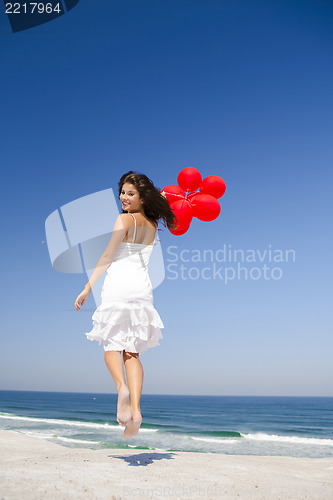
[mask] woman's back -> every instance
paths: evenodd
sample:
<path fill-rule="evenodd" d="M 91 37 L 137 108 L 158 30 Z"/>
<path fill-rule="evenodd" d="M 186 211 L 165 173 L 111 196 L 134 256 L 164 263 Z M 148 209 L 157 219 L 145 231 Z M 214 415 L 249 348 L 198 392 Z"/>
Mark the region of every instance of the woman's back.
<path fill-rule="evenodd" d="M 139 212 L 133 213 L 127 212 L 132 216 L 129 223 L 128 231 L 126 235 L 126 243 L 134 243 L 144 245 L 153 245 L 155 237 L 157 233 L 157 222 L 156 224 L 145 216 Z"/>
<path fill-rule="evenodd" d="M 151 222 L 147 221 L 144 217 L 139 217 L 131 213 L 133 224 L 129 229 L 127 236 L 129 241 L 125 241 L 121 242 L 113 258 L 113 261 L 107 270 L 107 276 L 105 280 L 102 292 L 102 297 L 105 301 L 118 300 L 128 300 L 147 301 L 152 302 L 153 298 L 152 291 L 152 285 L 148 271 L 148 266 L 150 258 L 154 245 L 157 233 Z M 145 239 L 150 243 L 144 243 Z M 153 242 L 150 241 L 153 236 Z M 139 222 L 142 224 L 140 227 Z"/>

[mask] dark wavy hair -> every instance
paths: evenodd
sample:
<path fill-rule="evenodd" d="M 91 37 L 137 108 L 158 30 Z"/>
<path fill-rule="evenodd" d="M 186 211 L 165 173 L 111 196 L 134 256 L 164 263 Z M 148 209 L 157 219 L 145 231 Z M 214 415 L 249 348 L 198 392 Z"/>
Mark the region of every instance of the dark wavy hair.
<path fill-rule="evenodd" d="M 140 197 L 143 201 L 143 208 L 145 215 L 157 225 L 159 220 L 162 219 L 162 223 L 170 229 L 174 229 L 178 225 L 178 220 L 171 209 L 167 199 L 161 194 L 161 190 L 154 186 L 153 182 L 145 175 L 132 171 L 126 172 L 128 173 L 123 174 L 118 183 L 119 199 L 124 184 L 129 183 L 135 186 L 139 193 Z M 126 210 L 122 210 L 122 213 L 127 213 Z M 163 223 L 164 220 L 166 224 Z"/>

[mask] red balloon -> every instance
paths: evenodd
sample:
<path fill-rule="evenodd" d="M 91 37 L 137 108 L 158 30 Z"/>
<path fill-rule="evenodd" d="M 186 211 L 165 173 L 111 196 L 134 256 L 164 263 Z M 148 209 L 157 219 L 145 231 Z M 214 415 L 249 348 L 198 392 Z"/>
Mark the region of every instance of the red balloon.
<path fill-rule="evenodd" d="M 193 207 L 193 216 L 198 218 L 199 220 L 206 221 L 211 221 L 215 219 L 219 216 L 221 209 L 220 205 L 217 199 L 211 195 L 205 194 L 198 194 L 191 199 L 191 203 Z"/>
<path fill-rule="evenodd" d="M 192 167 L 187 167 L 182 169 L 178 175 L 177 180 L 179 185 L 185 192 L 194 191 L 198 189 L 201 183 L 202 179 L 200 172 L 196 168 Z"/>
<path fill-rule="evenodd" d="M 183 189 L 177 185 L 167 185 L 161 192 L 161 194 L 165 193 L 166 198 L 169 203 L 170 204 L 178 200 L 185 199 L 185 193 Z"/>
<path fill-rule="evenodd" d="M 172 230 L 170 228 L 170 232 L 174 235 L 181 235 L 185 233 L 186 233 L 190 226 L 185 226 L 185 227 Z"/>
<path fill-rule="evenodd" d="M 173 202 L 170 206 L 178 220 L 178 226 L 175 228 L 176 230 L 181 229 L 185 227 L 189 227 L 193 217 L 193 209 L 191 205 L 188 201 L 184 199 L 185 200 L 179 200 L 175 202 Z"/>
<path fill-rule="evenodd" d="M 226 184 L 222 178 L 216 175 L 210 175 L 203 179 L 200 186 L 200 193 L 210 195 L 216 198 L 218 198 L 222 197 L 225 192 L 226 188 Z"/>

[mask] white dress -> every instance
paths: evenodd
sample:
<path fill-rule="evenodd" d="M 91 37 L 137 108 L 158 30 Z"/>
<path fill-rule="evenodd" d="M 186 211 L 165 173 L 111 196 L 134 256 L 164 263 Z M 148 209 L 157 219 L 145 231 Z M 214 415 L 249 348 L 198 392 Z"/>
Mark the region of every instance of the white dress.
<path fill-rule="evenodd" d="M 148 271 L 148 263 L 156 240 L 157 230 L 155 235 L 154 242 L 150 245 L 135 243 L 136 229 L 136 218 L 132 213 L 135 223 L 133 242 L 121 242 L 116 251 L 113 260 L 106 273 L 101 295 L 102 303 L 95 311 L 92 317 L 93 323 L 93 328 L 90 332 L 85 334 L 90 341 L 97 340 L 99 344 L 103 343 L 104 351 L 111 350 L 124 351 L 143 354 L 149 348 L 159 345 L 159 340 L 163 338 L 160 328 L 164 328 L 163 322 L 153 304 L 153 296 L 152 285 Z"/>

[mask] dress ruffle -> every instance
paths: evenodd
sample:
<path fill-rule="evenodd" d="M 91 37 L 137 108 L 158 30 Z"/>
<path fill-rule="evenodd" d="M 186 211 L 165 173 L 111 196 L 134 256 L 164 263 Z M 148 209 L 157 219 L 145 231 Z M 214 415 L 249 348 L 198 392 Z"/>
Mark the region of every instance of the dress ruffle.
<path fill-rule="evenodd" d="M 129 352 L 141 353 L 145 352 L 148 348 L 160 345 L 159 340 L 163 338 L 160 328 L 164 328 L 163 323 L 157 311 L 150 301 L 136 300 L 131 301 L 113 300 L 109 300 L 106 304 L 105 300 L 95 311 L 92 317 L 93 323 L 93 329 L 89 332 L 85 334 L 88 340 L 96 340 L 108 350 L 125 350 Z"/>

